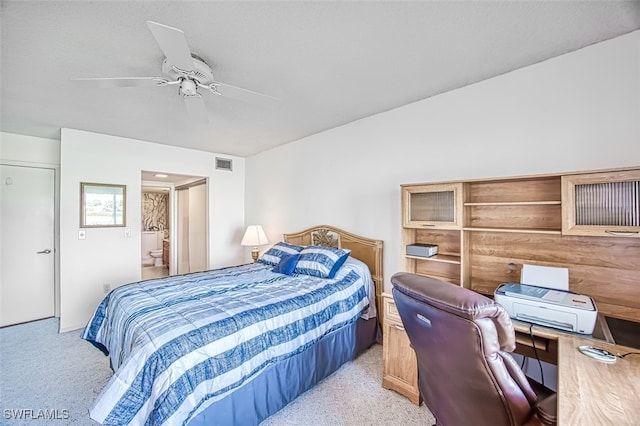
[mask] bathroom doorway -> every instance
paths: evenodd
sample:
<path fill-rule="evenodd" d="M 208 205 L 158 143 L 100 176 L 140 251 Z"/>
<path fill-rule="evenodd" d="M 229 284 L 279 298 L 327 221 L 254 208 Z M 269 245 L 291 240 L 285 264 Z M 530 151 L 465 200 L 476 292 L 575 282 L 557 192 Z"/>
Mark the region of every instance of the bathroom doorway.
<path fill-rule="evenodd" d="M 142 280 L 206 269 L 208 263 L 206 231 L 208 224 L 206 187 L 207 183 L 206 178 L 201 177 L 158 172 L 142 171 L 141 216 L 141 240 Z M 183 262 L 186 257 L 187 263 Z"/>
<path fill-rule="evenodd" d="M 173 193 L 173 185 L 159 182 L 144 181 L 142 186 L 141 203 L 142 232 L 141 241 L 142 279 L 151 279 L 170 275 L 170 252 L 171 208 Z"/>

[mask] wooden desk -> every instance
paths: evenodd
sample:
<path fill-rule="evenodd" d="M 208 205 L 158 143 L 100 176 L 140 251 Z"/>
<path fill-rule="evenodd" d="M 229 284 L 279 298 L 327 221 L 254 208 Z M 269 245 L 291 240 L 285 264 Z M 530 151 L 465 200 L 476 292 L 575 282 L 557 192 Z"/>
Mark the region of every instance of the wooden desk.
<path fill-rule="evenodd" d="M 577 350 L 579 345 L 590 345 L 599 347 L 614 353 L 640 352 L 640 350 L 610 343 L 605 340 L 581 337 L 577 335 L 533 325 L 532 332 L 535 337 L 539 337 L 543 341 L 554 342 L 548 346 L 547 354 L 552 354 L 555 347 L 558 367 L 558 426 L 605 425 L 638 425 L 640 421 L 640 355 L 630 355 L 623 359 L 617 359 L 615 363 L 605 363 L 584 355 Z M 524 339 L 523 333 L 529 337 L 529 324 L 514 321 L 515 331 Z M 519 346 L 531 345 L 531 340 L 527 342 L 520 341 Z M 541 343 L 538 352 L 543 352 Z M 522 352 L 522 348 L 517 352 Z"/>
<path fill-rule="evenodd" d="M 611 364 L 599 361 L 581 354 L 577 348 L 581 345 L 593 345 L 615 353 L 640 352 L 640 350 L 606 343 L 595 343 L 590 339 L 563 335 L 558 338 L 558 415 L 559 425 L 638 425 L 640 421 L 640 355 L 630 355 Z"/>
<path fill-rule="evenodd" d="M 603 339 L 583 338 L 578 335 L 535 325 L 531 327 L 540 359 L 558 365 L 558 426 L 613 425 L 640 425 L 640 355 L 631 355 L 612 364 L 601 362 L 581 354 L 577 348 L 581 345 L 590 345 L 599 347 L 614 353 L 640 352 L 640 350 L 615 344 L 603 318 L 599 318 L 596 327 L 601 327 L 596 334 Z M 405 333 L 391 294 L 383 294 L 384 299 L 385 319 L 383 355 L 383 387 L 397 391 L 419 405 L 421 401 L 417 383 L 417 370 L 415 354 Z M 513 321 L 518 346 L 515 352 L 534 357 L 528 323 Z"/>

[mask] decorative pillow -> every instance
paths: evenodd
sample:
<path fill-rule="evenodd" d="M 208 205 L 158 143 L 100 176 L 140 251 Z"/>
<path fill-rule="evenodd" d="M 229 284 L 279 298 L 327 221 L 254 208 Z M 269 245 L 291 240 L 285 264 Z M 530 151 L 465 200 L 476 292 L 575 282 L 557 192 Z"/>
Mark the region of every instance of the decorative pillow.
<path fill-rule="evenodd" d="M 300 253 L 300 258 L 295 268 L 294 272 L 324 278 L 334 278 L 338 270 L 349 256 L 350 250 L 318 246 L 307 246 Z"/>
<path fill-rule="evenodd" d="M 293 254 L 300 253 L 303 247 L 283 242 L 279 242 L 273 246 L 260 256 L 258 262 L 270 265 L 275 265 L 279 264 L 283 256 Z"/>
<path fill-rule="evenodd" d="M 300 254 L 289 254 L 282 256 L 280 262 L 271 270 L 274 272 L 283 274 L 287 275 L 291 275 L 293 272 L 300 257 Z"/>

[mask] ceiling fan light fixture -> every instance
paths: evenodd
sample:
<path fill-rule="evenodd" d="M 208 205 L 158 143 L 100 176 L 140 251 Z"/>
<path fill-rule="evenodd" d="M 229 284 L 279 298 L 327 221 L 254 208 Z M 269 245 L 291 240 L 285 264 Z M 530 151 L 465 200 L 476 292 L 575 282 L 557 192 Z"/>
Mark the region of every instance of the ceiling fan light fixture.
<path fill-rule="evenodd" d="M 183 78 L 180 85 L 180 93 L 184 96 L 193 96 L 197 95 L 197 87 L 196 83 L 192 80 L 188 78 Z"/>

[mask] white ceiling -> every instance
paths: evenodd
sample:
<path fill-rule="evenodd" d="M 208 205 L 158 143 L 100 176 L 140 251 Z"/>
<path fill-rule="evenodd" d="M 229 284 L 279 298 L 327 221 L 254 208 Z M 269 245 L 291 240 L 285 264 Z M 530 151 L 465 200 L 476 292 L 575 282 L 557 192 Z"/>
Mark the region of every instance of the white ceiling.
<path fill-rule="evenodd" d="M 213 1 L 1 1 L 1 76 L 0 131 L 59 139 L 61 126 L 226 154 L 245 156 L 368 116 L 554 57 L 640 28 L 640 1 L 379 1 L 303 1 L 217 2 Z M 278 97 L 278 102 L 249 102 L 202 93 L 208 109 L 210 126 L 202 128 L 189 117 L 175 87 L 96 89 L 69 80 L 84 77 L 158 77 L 164 56 L 147 27 L 147 19 L 184 30 L 190 49 L 210 63 L 218 81 Z"/>

